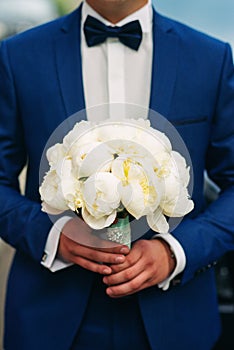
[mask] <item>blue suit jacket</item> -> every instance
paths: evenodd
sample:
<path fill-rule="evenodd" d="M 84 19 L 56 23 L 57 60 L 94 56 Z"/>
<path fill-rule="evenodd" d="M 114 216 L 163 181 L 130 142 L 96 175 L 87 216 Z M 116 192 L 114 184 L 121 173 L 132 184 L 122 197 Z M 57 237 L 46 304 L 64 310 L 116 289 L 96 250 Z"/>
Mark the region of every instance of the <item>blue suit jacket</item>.
<path fill-rule="evenodd" d="M 63 120 L 84 107 L 80 47 L 80 8 L 70 15 L 12 38 L 2 43 L 0 57 L 0 231 L 2 238 L 17 249 L 9 279 L 6 307 L 6 349 L 36 350 L 40 348 L 62 350 L 68 349 L 79 326 L 89 295 L 92 284 L 93 274 L 76 266 L 71 267 L 54 274 L 42 267 L 40 263 L 48 233 L 52 225 L 46 214 L 41 212 L 38 190 L 39 182 L 38 176 L 41 154 L 50 135 Z M 164 293 L 155 286 L 139 293 L 139 302 L 146 329 L 153 349 L 170 350 L 176 343 L 181 350 L 193 349 L 208 350 L 219 334 L 219 322 L 213 269 L 209 268 L 225 252 L 234 248 L 234 211 L 234 73 L 230 47 L 173 21 L 154 13 L 154 53 L 150 107 L 167 117 L 177 128 L 185 142 L 190 153 L 194 170 L 194 192 L 195 210 L 172 232 L 185 249 L 187 263 L 179 285 Z M 203 191 L 204 168 L 222 190 L 219 199 L 206 209 Z M 18 175 L 27 161 L 28 165 L 26 197 L 19 195 Z"/>

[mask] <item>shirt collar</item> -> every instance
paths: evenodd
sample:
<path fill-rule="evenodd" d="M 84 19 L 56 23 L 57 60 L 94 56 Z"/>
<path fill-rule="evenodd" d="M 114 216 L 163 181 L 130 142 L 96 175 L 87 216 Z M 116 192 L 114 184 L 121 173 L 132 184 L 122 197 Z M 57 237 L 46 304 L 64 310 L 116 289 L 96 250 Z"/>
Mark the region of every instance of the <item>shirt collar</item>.
<path fill-rule="evenodd" d="M 147 0 L 149 2 L 140 9 L 123 19 L 117 23 L 116 24 L 116 25 L 121 26 L 138 19 L 141 25 L 142 31 L 144 33 L 150 32 L 152 29 L 152 24 L 153 12 L 151 2 L 151 0 Z M 84 22 L 88 15 L 92 16 L 101 21 L 105 24 L 108 25 L 113 25 L 99 14 L 91 7 L 89 6 L 85 0 L 84 1 L 82 8 L 82 28 Z"/>

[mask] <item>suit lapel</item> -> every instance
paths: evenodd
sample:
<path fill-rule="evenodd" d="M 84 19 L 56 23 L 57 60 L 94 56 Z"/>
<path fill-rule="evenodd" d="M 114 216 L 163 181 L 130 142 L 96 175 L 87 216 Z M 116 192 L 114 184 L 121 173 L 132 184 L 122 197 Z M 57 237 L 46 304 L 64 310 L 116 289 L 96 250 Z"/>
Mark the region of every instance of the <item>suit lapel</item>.
<path fill-rule="evenodd" d="M 153 20 L 153 63 L 151 87 L 150 108 L 153 110 L 158 112 L 164 116 L 168 117 L 170 110 L 170 106 L 173 94 L 175 83 L 177 71 L 178 53 L 178 40 L 177 36 L 173 32 L 171 25 L 162 17 L 154 11 Z"/>
<path fill-rule="evenodd" d="M 62 97 L 67 117 L 85 108 L 82 73 L 81 51 L 80 47 L 81 40 L 80 36 L 81 16 L 81 5 L 77 11 L 66 17 L 61 28 L 61 32 L 55 41 L 55 53 L 58 78 Z M 170 110 L 170 106 L 177 73 L 178 51 L 178 39 L 171 26 L 166 20 L 154 11 L 153 18 L 153 64 L 151 85 L 150 108 L 168 118 Z"/>
<path fill-rule="evenodd" d="M 80 46 L 81 40 L 80 36 L 81 8 L 80 6 L 74 13 L 65 18 L 59 35 L 55 41 L 55 52 L 57 71 L 61 94 L 66 112 L 66 118 L 85 108 L 83 85 L 82 75 L 81 50 Z"/>

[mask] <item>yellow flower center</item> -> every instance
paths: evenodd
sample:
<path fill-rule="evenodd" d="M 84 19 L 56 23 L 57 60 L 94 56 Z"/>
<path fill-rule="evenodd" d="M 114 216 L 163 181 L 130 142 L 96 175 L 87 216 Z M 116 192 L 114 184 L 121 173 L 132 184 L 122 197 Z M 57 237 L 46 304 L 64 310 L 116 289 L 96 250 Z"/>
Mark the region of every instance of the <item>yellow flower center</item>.
<path fill-rule="evenodd" d="M 124 159 L 123 166 L 123 170 L 125 178 L 128 179 L 130 167 L 131 161 L 130 159 L 126 159 L 125 161 Z"/>

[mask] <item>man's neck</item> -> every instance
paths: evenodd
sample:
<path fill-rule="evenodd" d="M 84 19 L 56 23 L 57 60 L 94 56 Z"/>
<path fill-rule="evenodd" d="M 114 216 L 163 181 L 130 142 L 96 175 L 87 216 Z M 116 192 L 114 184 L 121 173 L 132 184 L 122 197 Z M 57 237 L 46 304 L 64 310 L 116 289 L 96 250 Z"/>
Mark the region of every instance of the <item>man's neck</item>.
<path fill-rule="evenodd" d="M 143 6 L 147 4 L 148 0 L 86 0 L 87 3 L 98 13 L 104 18 L 108 20 L 110 22 L 114 24 L 120 21 L 129 15 L 143 7 Z"/>

